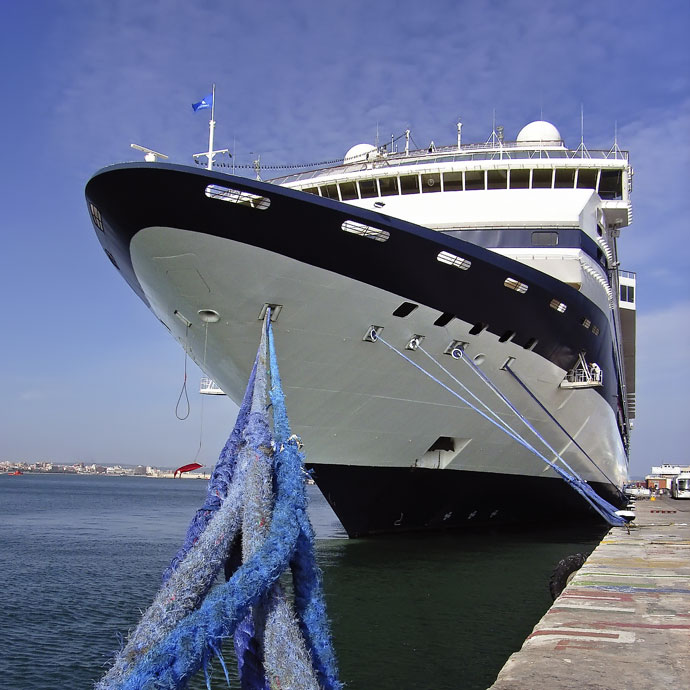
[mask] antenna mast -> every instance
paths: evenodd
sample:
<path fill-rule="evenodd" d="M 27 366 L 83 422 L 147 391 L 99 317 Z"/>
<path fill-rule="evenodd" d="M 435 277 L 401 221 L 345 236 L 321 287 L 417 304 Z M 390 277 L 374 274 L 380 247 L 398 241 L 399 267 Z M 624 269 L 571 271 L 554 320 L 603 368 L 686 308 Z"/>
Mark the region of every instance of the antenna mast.
<path fill-rule="evenodd" d="M 202 153 L 194 154 L 193 157 L 196 160 L 205 156 L 207 159 L 207 169 L 212 170 L 214 159 L 216 155 L 225 153 L 231 155 L 228 149 L 216 150 L 213 149 L 214 142 L 215 120 L 215 82 L 212 87 L 211 110 L 211 118 L 209 122 L 209 140 L 208 151 Z"/>

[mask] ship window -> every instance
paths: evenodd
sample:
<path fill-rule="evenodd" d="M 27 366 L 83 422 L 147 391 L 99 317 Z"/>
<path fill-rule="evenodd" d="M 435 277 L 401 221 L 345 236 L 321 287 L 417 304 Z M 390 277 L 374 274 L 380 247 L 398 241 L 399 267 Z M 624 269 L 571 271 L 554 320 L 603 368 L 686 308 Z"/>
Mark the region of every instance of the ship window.
<path fill-rule="evenodd" d="M 551 188 L 552 184 L 553 170 L 549 169 L 534 169 L 532 177 L 532 188 Z"/>
<path fill-rule="evenodd" d="M 526 342 L 523 346 L 523 348 L 530 351 L 534 349 L 538 342 L 538 339 L 531 337 Z"/>
<path fill-rule="evenodd" d="M 422 174 L 422 192 L 437 192 L 441 191 L 440 180 L 440 173 L 436 173 L 432 174 Z"/>
<path fill-rule="evenodd" d="M 511 277 L 505 279 L 504 286 L 517 292 L 521 294 L 526 293 L 528 289 L 528 285 L 517 280 Z"/>
<path fill-rule="evenodd" d="M 370 226 L 351 220 L 347 220 L 342 223 L 341 229 L 345 231 L 354 234 L 381 242 L 385 242 L 389 239 L 390 235 L 388 231 Z"/>
<path fill-rule="evenodd" d="M 400 177 L 401 194 L 406 194 L 419 193 L 419 180 L 418 175 L 406 175 Z"/>
<path fill-rule="evenodd" d="M 622 197 L 622 171 L 618 170 L 602 170 L 599 185 L 599 194 L 602 199 L 610 200 L 621 199 Z"/>
<path fill-rule="evenodd" d="M 578 173 L 577 182 L 577 187 L 580 188 L 592 189 L 596 189 L 597 173 L 599 172 L 595 169 L 579 169 Z"/>
<path fill-rule="evenodd" d="M 555 177 L 554 188 L 574 188 L 576 170 L 572 168 L 555 169 Z"/>
<path fill-rule="evenodd" d="M 437 256 L 438 261 L 463 270 L 468 270 L 472 263 L 467 259 L 458 256 L 446 251 L 442 251 Z"/>
<path fill-rule="evenodd" d="M 269 198 L 232 188 L 225 187 L 213 184 L 205 187 L 205 195 L 209 198 L 245 206 L 261 210 L 265 210 L 269 207 L 271 202 Z"/>
<path fill-rule="evenodd" d="M 488 324 L 481 322 L 477 322 L 469 331 L 470 336 L 471 335 L 477 335 L 481 333 L 483 331 L 488 328 Z"/>
<path fill-rule="evenodd" d="M 306 188 L 302 190 L 303 192 L 317 195 L 319 194 L 318 189 L 317 187 L 313 187 L 309 188 Z"/>
<path fill-rule="evenodd" d="M 545 247 L 558 245 L 558 232 L 554 231 L 535 231 L 531 233 L 531 242 L 532 246 L 538 246 Z"/>
<path fill-rule="evenodd" d="M 484 171 L 465 171 L 465 190 L 481 190 L 485 189 L 485 175 Z"/>
<path fill-rule="evenodd" d="M 359 183 L 360 194 L 361 198 L 369 198 L 378 196 L 378 191 L 377 186 L 375 180 L 360 180 Z"/>
<path fill-rule="evenodd" d="M 111 252 L 107 249 L 104 249 L 105 252 L 107 256 L 113 265 L 117 270 L 120 270 L 118 265 L 114 257 Z"/>
<path fill-rule="evenodd" d="M 635 287 L 632 285 L 620 284 L 620 299 L 625 302 L 634 303 L 634 293 Z"/>
<path fill-rule="evenodd" d="M 340 188 L 341 198 L 343 201 L 350 200 L 358 198 L 356 182 L 341 182 L 339 185 Z"/>
<path fill-rule="evenodd" d="M 560 313 L 564 313 L 568 306 L 558 300 L 555 298 L 551 300 L 551 301 L 549 306 L 553 309 Z"/>
<path fill-rule="evenodd" d="M 339 200 L 337 187 L 336 183 L 331 185 L 328 185 L 321 187 L 321 192 L 322 196 L 332 199 Z"/>
<path fill-rule="evenodd" d="M 505 331 L 499 338 L 499 342 L 503 343 L 511 340 L 515 337 L 516 333 L 515 331 Z"/>
<path fill-rule="evenodd" d="M 463 176 L 462 172 L 448 172 L 443 174 L 444 191 L 463 191 Z"/>
<path fill-rule="evenodd" d="M 396 308 L 392 314 L 394 316 L 402 318 L 406 317 L 419 307 L 419 305 L 409 302 L 403 302 L 400 306 Z"/>
<path fill-rule="evenodd" d="M 102 217 L 99 211 L 94 204 L 90 203 L 89 206 L 91 214 L 93 221 L 97 228 L 104 232 Z"/>
<path fill-rule="evenodd" d="M 399 194 L 398 185 L 398 181 L 397 177 L 386 177 L 382 178 L 379 178 L 379 182 L 380 190 L 382 196 L 397 195 Z"/>
<path fill-rule="evenodd" d="M 434 321 L 434 325 L 441 327 L 444 327 L 453 320 L 455 314 L 449 313 L 443 313 Z"/>
<path fill-rule="evenodd" d="M 510 189 L 524 189 L 529 188 L 530 174 L 530 170 L 520 169 L 518 170 L 511 170 L 510 175 Z"/>
<path fill-rule="evenodd" d="M 489 170 L 487 173 L 487 189 L 507 189 L 507 170 Z"/>

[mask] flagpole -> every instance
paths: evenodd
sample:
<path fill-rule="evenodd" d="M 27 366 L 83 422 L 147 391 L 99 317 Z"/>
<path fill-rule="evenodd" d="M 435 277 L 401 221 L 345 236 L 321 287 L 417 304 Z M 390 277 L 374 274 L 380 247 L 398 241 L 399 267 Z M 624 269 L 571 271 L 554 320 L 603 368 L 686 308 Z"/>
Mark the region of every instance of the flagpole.
<path fill-rule="evenodd" d="M 211 110 L 212 108 L 211 118 L 209 122 L 209 145 L 208 152 L 209 150 L 207 169 L 210 170 L 212 169 L 213 157 L 213 150 L 215 121 L 214 117 L 215 105 L 215 82 L 212 87 L 212 99 Z"/>

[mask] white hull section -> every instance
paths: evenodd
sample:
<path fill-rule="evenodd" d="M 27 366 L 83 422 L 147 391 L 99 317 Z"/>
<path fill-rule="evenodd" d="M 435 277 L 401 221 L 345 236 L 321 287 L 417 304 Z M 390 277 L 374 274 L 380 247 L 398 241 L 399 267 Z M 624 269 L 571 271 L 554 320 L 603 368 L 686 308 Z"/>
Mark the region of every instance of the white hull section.
<path fill-rule="evenodd" d="M 269 251 L 231 240 L 169 227 L 148 227 L 135 234 L 130 246 L 133 268 L 153 311 L 197 362 L 237 404 L 242 397 L 257 348 L 261 328 L 260 313 L 265 304 L 283 305 L 274 326 L 283 381 L 293 430 L 303 438 L 309 463 L 382 467 L 422 467 L 549 478 L 557 475 L 542 461 L 382 344 L 362 341 L 370 325 L 383 326 L 383 337 L 401 351 L 414 334 L 424 335 L 422 347 L 550 459 L 554 458 L 463 362 L 443 354 L 453 340 L 467 342 L 467 352 L 579 475 L 592 482 L 608 481 L 501 367 L 509 357 L 515 358 L 510 366 L 615 484 L 622 485 L 627 477 L 626 459 L 613 410 L 595 389 L 565 390 L 558 387 L 567 373 L 541 356 L 487 332 L 469 336 L 471 325 L 456 318 L 443 328 L 433 325 L 440 313 L 422 305 L 404 319 L 391 314 L 406 298 Z M 462 392 L 421 350 L 404 353 L 457 391 Z M 203 327 L 198 311 L 211 308 L 221 315 L 220 321 Z M 452 439 L 454 450 L 426 452 L 440 436 Z M 195 326 L 188 329 L 175 311 Z"/>

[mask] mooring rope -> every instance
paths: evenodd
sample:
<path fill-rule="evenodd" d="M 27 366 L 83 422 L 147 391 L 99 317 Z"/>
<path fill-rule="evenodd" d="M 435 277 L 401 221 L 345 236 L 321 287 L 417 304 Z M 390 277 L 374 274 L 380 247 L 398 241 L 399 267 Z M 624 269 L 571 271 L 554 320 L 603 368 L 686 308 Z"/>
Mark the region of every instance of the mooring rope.
<path fill-rule="evenodd" d="M 500 422 L 484 413 L 462 396 L 385 340 L 372 329 L 370 336 L 372 341 L 380 341 L 390 349 L 431 379 L 440 385 L 451 394 L 538 457 L 542 460 L 575 490 L 610 524 L 616 526 L 625 524 L 625 519 L 616 513 L 616 508 L 593 490 L 589 484 L 576 473 L 548 443 L 542 436 L 486 376 L 473 361 L 472 364 L 478 371 L 480 377 L 509 407 L 533 432 L 546 447 L 554 453 L 567 469 L 560 467 L 548 459 L 531 444 L 502 420 Z M 421 350 L 428 356 L 444 371 L 448 371 L 428 353 Z M 492 413 L 494 417 L 498 418 L 498 414 Z M 468 390 L 464 385 L 463 389 Z"/>
<path fill-rule="evenodd" d="M 512 369 L 509 364 L 505 364 L 504 368 L 528 394 L 534 401 L 549 417 L 568 438 L 614 488 L 622 498 L 624 496 L 623 492 L 616 485 L 574 438 L 560 423 L 555 417 L 529 388 L 518 376 Z"/>
<path fill-rule="evenodd" d="M 209 664 L 217 656 L 230 683 L 222 653 L 222 642 L 234 634 L 242 685 L 247 690 L 282 688 L 337 690 L 341 689 L 325 609 L 320 572 L 314 559 L 314 537 L 308 517 L 303 465 L 297 438 L 290 436 L 269 314 L 250 381 L 235 425 L 212 476 L 204 505 L 194 516 L 183 545 L 166 572 L 162 588 L 110 668 L 96 687 L 101 690 L 183 689 L 196 671 L 203 667 L 209 689 Z M 224 584 L 213 587 L 214 579 L 242 540 L 243 561 Z M 280 576 L 290 568 L 296 594 L 291 602 L 276 585 Z M 270 376 L 275 443 L 270 427 L 270 409 L 266 396 Z"/>

